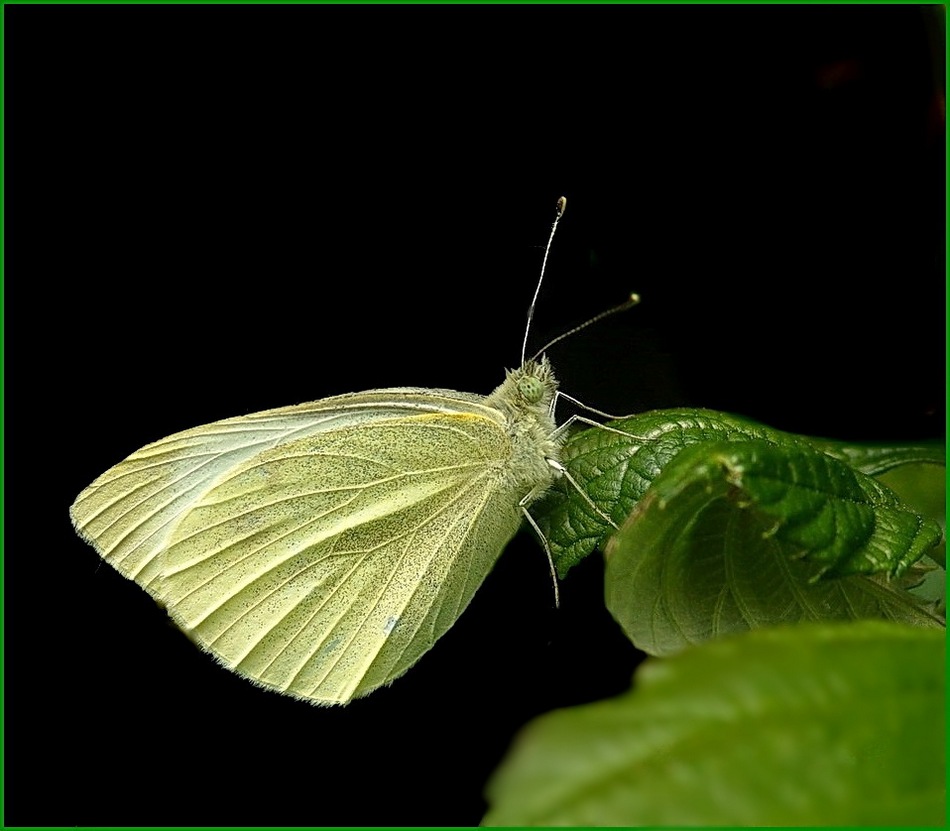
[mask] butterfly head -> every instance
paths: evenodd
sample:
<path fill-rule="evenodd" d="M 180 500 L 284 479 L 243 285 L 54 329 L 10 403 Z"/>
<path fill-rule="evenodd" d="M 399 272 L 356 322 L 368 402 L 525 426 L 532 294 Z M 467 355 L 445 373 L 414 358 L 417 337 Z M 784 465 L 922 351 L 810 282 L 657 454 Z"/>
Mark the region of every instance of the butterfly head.
<path fill-rule="evenodd" d="M 554 377 L 549 360 L 543 356 L 538 360 L 528 360 L 517 369 L 507 371 L 505 381 L 487 398 L 491 404 L 513 416 L 530 412 L 536 414 L 549 413 L 558 385 Z"/>
<path fill-rule="evenodd" d="M 519 369 L 508 371 L 507 378 L 513 381 L 519 395 L 525 404 L 532 405 L 540 403 L 548 406 L 555 393 L 558 385 L 553 375 L 551 364 L 545 355 L 538 360 L 528 360 Z"/>

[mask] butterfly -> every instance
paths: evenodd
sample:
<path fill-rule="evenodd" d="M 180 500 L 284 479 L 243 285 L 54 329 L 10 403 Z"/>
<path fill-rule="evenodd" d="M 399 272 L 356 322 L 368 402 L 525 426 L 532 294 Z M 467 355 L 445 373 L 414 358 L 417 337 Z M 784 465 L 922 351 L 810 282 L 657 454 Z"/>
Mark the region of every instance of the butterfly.
<path fill-rule="evenodd" d="M 559 444 L 550 408 L 557 387 L 547 360 L 523 364 L 488 397 L 443 390 L 405 388 L 356 393 L 224 420 L 181 432 L 142 448 L 99 477 L 78 496 L 70 511 L 75 528 L 109 564 L 144 587 L 167 611 L 181 629 L 229 669 L 265 687 L 319 703 L 344 703 L 392 681 L 411 667 L 459 617 L 521 523 L 522 509 L 543 493 L 555 478 Z"/>
<path fill-rule="evenodd" d="M 534 525 L 527 510 L 564 471 L 558 460 L 564 436 L 552 415 L 558 387 L 548 359 L 526 359 L 488 396 L 439 389 L 399 388 L 354 393 L 227 419 L 180 432 L 144 447 L 107 471 L 80 493 L 69 511 L 76 530 L 108 563 L 149 592 L 193 641 L 231 670 L 263 687 L 319 704 L 343 704 L 387 684 L 406 672 L 457 620 L 525 518 Z M 561 199 L 551 236 L 565 207 Z"/>

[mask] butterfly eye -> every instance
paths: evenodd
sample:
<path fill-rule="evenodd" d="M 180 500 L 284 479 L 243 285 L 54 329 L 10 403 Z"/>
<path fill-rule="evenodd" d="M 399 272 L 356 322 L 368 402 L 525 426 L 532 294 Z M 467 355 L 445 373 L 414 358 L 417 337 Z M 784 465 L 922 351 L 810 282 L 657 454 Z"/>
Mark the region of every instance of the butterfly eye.
<path fill-rule="evenodd" d="M 544 384 L 536 377 L 530 376 L 521 379 L 518 384 L 518 389 L 522 397 L 529 403 L 536 403 L 541 400 L 544 394 Z"/>

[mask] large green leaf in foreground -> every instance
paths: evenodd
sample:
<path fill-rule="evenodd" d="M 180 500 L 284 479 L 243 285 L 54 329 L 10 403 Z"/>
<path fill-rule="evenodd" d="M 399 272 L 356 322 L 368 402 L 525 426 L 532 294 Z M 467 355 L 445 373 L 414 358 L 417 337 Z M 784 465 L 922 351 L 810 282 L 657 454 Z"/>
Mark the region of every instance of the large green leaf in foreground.
<path fill-rule="evenodd" d="M 489 809 L 484 825 L 606 826 L 611 825 L 945 825 L 944 633 L 875 621 L 846 624 L 812 624 L 760 630 L 694 647 L 672 658 L 648 660 L 636 674 L 634 690 L 615 699 L 552 713 L 537 719 L 524 730 L 488 786 Z"/>

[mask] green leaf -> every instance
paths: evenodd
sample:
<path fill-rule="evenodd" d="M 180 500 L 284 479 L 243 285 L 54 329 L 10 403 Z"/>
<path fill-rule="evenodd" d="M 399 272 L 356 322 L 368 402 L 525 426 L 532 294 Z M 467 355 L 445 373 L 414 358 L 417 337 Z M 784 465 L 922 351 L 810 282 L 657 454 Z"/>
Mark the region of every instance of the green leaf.
<path fill-rule="evenodd" d="M 946 449 L 942 442 L 926 442 L 903 445 L 868 443 L 858 443 L 812 438 L 808 442 L 816 448 L 844 462 L 866 474 L 875 476 L 908 465 L 929 465 L 945 467 Z"/>
<path fill-rule="evenodd" d="M 548 542 L 560 577 L 597 547 L 602 549 L 611 533 L 622 523 L 659 474 L 683 449 L 699 443 L 752 440 L 787 449 L 791 454 L 817 450 L 842 462 L 840 468 L 827 467 L 828 475 L 849 478 L 843 471 L 853 468 L 879 472 L 912 462 L 939 462 L 943 452 L 934 445 L 905 447 L 866 447 L 787 434 L 741 418 L 709 410 L 685 409 L 649 412 L 572 435 L 562 451 L 562 462 L 585 496 L 563 479 L 536 509 L 538 523 Z M 866 478 L 860 487 L 869 493 L 877 488 Z M 886 555 L 883 568 L 890 571 L 893 556 Z M 915 520 L 906 517 L 897 520 L 901 525 Z M 827 483 L 818 483 L 820 491 L 826 489 Z M 901 561 L 898 570 L 909 564 Z M 836 510 L 845 510 L 843 503 Z"/>
<path fill-rule="evenodd" d="M 945 825 L 944 634 L 877 621 L 851 624 L 815 624 L 758 631 L 704 645 L 668 659 L 647 661 L 636 674 L 634 691 L 611 700 L 547 714 L 527 726 L 488 785 L 489 811 L 482 823 L 489 826 L 842 825 Z"/>
<path fill-rule="evenodd" d="M 946 481 L 946 469 L 942 462 L 939 467 L 929 459 L 924 464 L 910 463 L 891 469 L 879 476 L 879 480 L 896 492 L 903 501 L 923 516 L 936 521 L 943 531 L 943 537 L 939 545 L 931 550 L 902 577 L 901 583 L 912 595 L 931 604 L 932 611 L 937 615 L 946 616 Z"/>
<path fill-rule="evenodd" d="M 651 654 L 666 654 L 717 635 L 775 624 L 811 620 L 882 618 L 937 627 L 942 622 L 919 602 L 896 585 L 855 575 L 885 571 L 894 574 L 904 571 L 941 538 L 940 527 L 904 509 L 894 493 L 834 459 L 802 445 L 780 446 L 759 441 L 696 444 L 671 460 L 606 548 L 606 605 L 635 646 Z M 817 581 L 824 574 L 843 575 L 842 579 Z"/>
<path fill-rule="evenodd" d="M 805 444 L 804 440 L 731 415 L 702 409 L 680 409 L 648 412 L 573 434 L 562 449 L 561 461 L 580 488 L 596 506 L 596 511 L 570 483 L 562 479 L 533 511 L 550 547 L 559 575 L 563 578 L 571 568 L 597 548 L 602 548 L 607 539 L 629 514 L 660 471 L 684 448 L 699 442 L 745 439 L 760 439 L 793 444 Z M 601 514 L 610 518 L 612 525 Z"/>
<path fill-rule="evenodd" d="M 944 538 L 939 548 L 927 553 L 929 557 L 941 565 L 945 564 L 946 494 L 946 465 L 908 463 L 900 467 L 891 469 L 879 476 L 879 480 L 896 492 L 904 502 L 923 516 L 933 520 L 939 524 L 944 533 Z"/>

